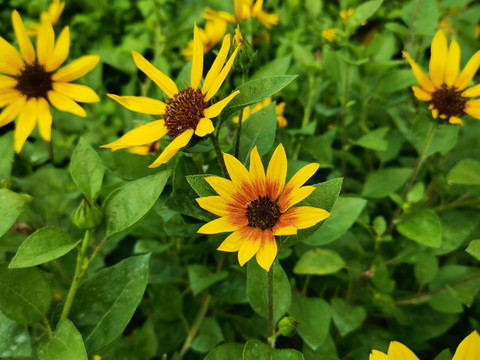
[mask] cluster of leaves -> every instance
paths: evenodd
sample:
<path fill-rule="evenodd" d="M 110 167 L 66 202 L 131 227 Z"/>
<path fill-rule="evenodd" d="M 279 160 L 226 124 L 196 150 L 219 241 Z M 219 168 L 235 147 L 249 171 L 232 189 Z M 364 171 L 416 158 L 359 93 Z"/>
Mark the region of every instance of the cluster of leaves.
<path fill-rule="evenodd" d="M 317 189 L 303 204 L 332 211 L 330 219 L 293 237 L 279 237 L 279 257 L 273 268 L 275 323 L 287 315 L 294 319 L 295 331 L 276 340 L 277 350 L 271 352 L 265 341 L 268 335 L 267 273 L 252 260 L 242 269 L 233 254 L 221 254 L 215 250 L 226 235 L 206 236 L 195 232 L 213 216 L 196 205 L 195 197 L 215 194 L 203 179 L 207 174 L 222 175 L 211 146 L 203 141 L 158 169 L 147 168 L 155 157 L 97 149 L 149 118 L 134 114 L 103 96 L 106 92 L 163 98 L 157 89 L 139 75 L 131 57 L 132 48 L 150 58 L 183 89 L 191 69 L 180 55 L 208 2 L 204 1 L 130 0 L 115 1 L 89 0 L 80 3 L 68 2 L 60 22 L 71 27 L 72 55 L 99 54 L 103 63 L 82 80 L 97 91 L 103 101 L 88 107 L 89 116 L 83 120 L 67 113 L 54 112 L 52 143 L 46 145 L 35 132 L 20 154 L 14 155 L 12 125 L 0 128 L 0 358 L 83 359 L 97 354 L 106 360 L 143 360 L 159 358 L 164 354 L 173 359 L 366 359 L 372 348 L 386 350 L 389 340 L 399 340 L 427 358 L 450 359 L 455 346 L 473 329 L 479 330 L 480 248 L 479 212 L 480 202 L 480 122 L 465 116 L 463 127 L 435 123 L 425 106 L 414 101 L 409 87 L 416 82 L 400 53 L 407 48 L 426 69 L 429 43 L 440 21 L 449 20 L 466 60 L 480 47 L 474 28 L 480 21 L 480 6 L 469 0 L 376 1 L 343 1 L 339 4 L 314 0 L 268 1 L 268 10 L 280 14 L 280 23 L 269 32 L 250 18 L 257 58 L 248 82 L 242 84 L 242 74 L 234 71 L 223 91 L 242 90 L 221 114 L 222 130 L 217 136 L 223 151 L 233 153 L 235 125 L 229 119 L 241 109 L 273 95 L 286 102 L 287 129 L 277 129 L 274 103 L 248 117 L 242 127 L 239 158 L 245 164 L 254 145 L 267 159 L 279 141 L 284 144 L 289 158 L 289 177 L 308 162 L 319 162 L 322 168 L 310 181 Z M 49 4 L 43 0 L 27 1 L 11 0 L 8 5 L 34 21 Z M 61 316 L 69 290 L 76 274 L 82 275 L 68 318 Z M 1 37 L 14 39 L 7 10 L 1 13 Z M 327 27 L 338 28 L 338 37 L 331 44 L 319 35 Z M 209 1 L 208 6 L 233 13 L 233 2 Z M 344 26 L 338 12 L 353 7 L 354 13 Z M 76 270 L 77 256 L 85 256 Z M 205 67 L 215 57 L 208 53 Z M 88 242 L 81 227 L 92 235 Z"/>

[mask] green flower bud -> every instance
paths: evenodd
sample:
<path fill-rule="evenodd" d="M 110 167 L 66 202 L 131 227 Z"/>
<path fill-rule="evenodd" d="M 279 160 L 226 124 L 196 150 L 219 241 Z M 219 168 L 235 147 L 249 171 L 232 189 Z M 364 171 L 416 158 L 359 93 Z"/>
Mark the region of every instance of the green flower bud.
<path fill-rule="evenodd" d="M 84 197 L 81 203 L 75 210 L 72 216 L 72 219 L 75 225 L 80 229 L 85 230 L 94 228 L 98 226 L 102 222 L 103 214 L 102 210 L 99 206 L 95 204 L 90 204 Z"/>
<path fill-rule="evenodd" d="M 298 326 L 298 321 L 292 317 L 284 317 L 279 321 L 278 326 L 278 333 L 284 336 L 288 337 L 292 337 L 296 332 L 296 330 Z"/>

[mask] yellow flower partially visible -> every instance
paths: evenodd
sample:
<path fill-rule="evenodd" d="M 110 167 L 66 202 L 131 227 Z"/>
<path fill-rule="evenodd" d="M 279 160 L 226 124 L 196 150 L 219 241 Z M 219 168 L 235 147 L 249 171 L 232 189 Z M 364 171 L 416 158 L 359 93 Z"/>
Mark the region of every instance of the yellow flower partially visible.
<path fill-rule="evenodd" d="M 108 96 L 130 110 L 145 114 L 164 116 L 163 119 L 153 121 L 130 131 L 117 140 L 101 147 L 114 150 L 149 144 L 162 138 L 168 134 L 173 140 L 149 167 L 157 167 L 168 162 L 178 151 L 189 143 L 194 134 L 199 137 L 204 137 L 215 130 L 211 119 L 219 115 L 223 109 L 240 91 L 236 91 L 224 99 L 213 104 L 208 103 L 218 91 L 226 78 L 232 66 L 238 51 L 238 47 L 227 61 L 230 48 L 230 34 L 225 36 L 220 50 L 205 78 L 201 90 L 199 89 L 203 72 L 203 46 L 199 30 L 195 24 L 190 87 L 179 91 L 175 82 L 156 68 L 139 53 L 132 51 L 134 61 L 138 68 L 157 84 L 169 99 L 166 103 L 159 100 L 141 96 L 119 96 L 108 93 Z"/>
<path fill-rule="evenodd" d="M 28 137 L 34 129 L 37 122 L 41 137 L 46 141 L 50 141 L 51 135 L 52 116 L 50 110 L 50 106 L 86 118 L 86 112 L 77 102 L 89 103 L 98 102 L 99 98 L 93 90 L 84 85 L 70 83 L 81 77 L 93 69 L 100 59 L 98 55 L 91 55 L 83 56 L 62 69 L 58 70 L 68 57 L 70 44 L 69 28 L 65 27 L 56 40 L 53 28 L 50 22 L 42 21 L 36 40 L 36 50 L 28 36 L 22 20 L 18 12 L 15 9 L 12 13 L 12 22 L 21 53 L 0 36 L 0 74 L 5 74 L 0 76 L 0 107 L 5 107 L 0 115 L 0 127 L 5 126 L 17 118 L 14 134 L 14 150 L 19 153 Z"/>
<path fill-rule="evenodd" d="M 428 102 L 434 120 L 438 117 L 445 119 L 452 124 L 463 124 L 461 116 L 468 114 L 480 120 L 480 99 L 470 100 L 468 99 L 480 96 L 480 84 L 467 88 L 474 76 L 480 66 L 480 51 L 477 51 L 470 59 L 460 73 L 460 68 L 461 50 L 456 40 L 452 40 L 450 46 L 448 46 L 447 38 L 442 30 L 438 30 L 432 41 L 431 48 L 431 56 L 429 66 L 429 70 L 430 78 L 426 75 L 407 52 L 402 52 L 412 68 L 413 73 L 420 86 L 413 86 L 412 89 L 418 100 Z"/>
<path fill-rule="evenodd" d="M 349 17 L 353 15 L 354 11 L 352 8 L 350 8 L 346 10 L 344 9 L 342 9 L 339 14 L 341 18 L 343 23 L 346 24 L 349 18 Z"/>
<path fill-rule="evenodd" d="M 52 0 L 49 6 L 47 11 L 42 13 L 40 17 L 42 22 L 47 20 L 52 26 L 56 25 L 64 9 L 65 5 L 65 1 L 56 0 Z M 31 23 L 26 33 L 30 36 L 37 36 L 39 29 L 41 25 L 40 23 Z"/>
<path fill-rule="evenodd" d="M 249 105 L 242 109 L 242 124 L 249 116 L 249 115 L 254 113 L 271 104 L 273 98 L 269 97 L 255 105 L 252 109 Z M 283 114 L 285 106 L 285 102 L 280 102 L 282 103 L 277 104 L 275 108 L 277 123 L 279 127 L 284 127 L 287 125 L 287 121 Z M 238 123 L 239 119 L 239 116 L 235 116 L 232 120 L 234 123 Z"/>
<path fill-rule="evenodd" d="M 208 20 L 221 20 L 228 23 L 233 24 L 236 22 L 235 17 L 231 14 L 227 12 L 223 11 L 216 11 L 210 8 L 207 8 L 205 13 L 201 16 L 205 19 Z"/>
<path fill-rule="evenodd" d="M 406 346 L 398 342 L 391 341 L 388 350 L 386 354 L 377 350 L 372 350 L 368 360 L 419 360 L 419 358 Z M 462 341 L 457 348 L 452 360 L 473 360 L 480 359 L 480 335 L 475 331 L 474 331 Z"/>
<path fill-rule="evenodd" d="M 208 52 L 223 39 L 227 29 L 227 22 L 219 18 L 215 18 L 211 20 L 207 20 L 205 25 L 205 29 L 198 28 L 199 33 L 203 46 L 203 54 Z M 190 40 L 186 47 L 181 52 L 182 54 L 187 60 L 191 60 L 193 56 L 194 40 Z"/>
<path fill-rule="evenodd" d="M 243 36 L 240 31 L 240 27 L 238 24 L 235 30 L 234 40 L 234 44 L 235 42 L 241 51 L 243 46 L 244 40 Z"/>
<path fill-rule="evenodd" d="M 197 232 L 204 234 L 214 234 L 228 232 L 233 232 L 222 243 L 218 248 L 219 251 L 232 252 L 238 252 L 238 260 L 241 267 L 255 255 L 258 264 L 268 272 L 277 255 L 276 235 L 297 235 L 297 230 L 308 228 L 329 217 L 330 213 L 323 209 L 307 206 L 292 207 L 306 198 L 316 189 L 312 186 L 303 186 L 307 180 L 315 174 L 320 165 L 314 163 L 305 166 L 301 169 L 285 184 L 287 172 L 287 156 L 281 143 L 273 154 L 266 172 L 256 147 L 251 151 L 249 171 L 238 159 L 231 155 L 224 153 L 224 160 L 231 180 L 215 176 L 204 178 L 219 195 L 196 198 L 200 207 L 220 217 L 202 226 Z"/>
<path fill-rule="evenodd" d="M 277 25 L 280 19 L 279 14 L 269 14 L 263 10 L 263 0 L 257 0 L 254 4 L 252 0 L 234 0 L 234 7 L 237 20 L 240 23 L 246 20 L 251 17 L 258 19 L 267 29 L 271 29 L 273 25 Z"/>
<path fill-rule="evenodd" d="M 332 42 L 333 42 L 337 35 L 337 30 L 334 28 L 327 28 L 322 31 L 321 36 L 331 43 Z"/>

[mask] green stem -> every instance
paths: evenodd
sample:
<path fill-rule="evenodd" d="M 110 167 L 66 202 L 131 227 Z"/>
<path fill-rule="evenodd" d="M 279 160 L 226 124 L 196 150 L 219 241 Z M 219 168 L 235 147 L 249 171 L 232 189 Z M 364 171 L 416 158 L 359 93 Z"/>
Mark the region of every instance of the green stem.
<path fill-rule="evenodd" d="M 345 62 L 346 66 L 343 87 L 343 101 L 341 113 L 341 132 L 342 130 L 341 136 L 342 156 L 341 160 L 342 168 L 342 175 L 344 179 L 347 177 L 347 161 L 346 157 L 347 145 L 346 122 L 347 113 L 348 95 L 348 87 L 350 67 L 349 63 Z M 342 189 L 343 189 L 345 182 L 344 180 L 342 183 Z M 347 50 L 345 47 L 345 52 L 347 56 Z"/>
<path fill-rule="evenodd" d="M 75 273 L 70 289 L 61 315 L 61 319 L 67 319 L 79 284 L 80 279 L 82 278 L 86 271 L 88 267 L 88 263 L 84 264 L 85 256 L 89 243 L 91 236 L 92 230 L 86 230 L 83 242 L 77 256 L 77 261 Z"/>
<path fill-rule="evenodd" d="M 196 318 L 194 323 L 188 332 L 187 337 L 180 351 L 180 358 L 182 358 L 190 348 L 192 344 L 194 339 L 196 336 L 205 317 L 209 307 L 211 300 L 211 295 L 207 294 L 206 298 Z"/>
<path fill-rule="evenodd" d="M 217 158 L 218 161 L 223 173 L 225 178 L 229 179 L 229 175 L 223 158 L 223 154 L 222 153 L 219 145 L 218 140 L 215 136 L 211 135 L 210 138 L 214 147 Z"/>
<path fill-rule="evenodd" d="M 239 114 L 237 130 L 236 129 L 236 133 L 235 150 L 234 155 L 238 160 L 239 155 L 240 141 L 242 124 L 243 120 L 243 109 L 242 109 Z"/>
<path fill-rule="evenodd" d="M 274 306 L 273 302 L 274 298 L 273 289 L 274 275 L 273 271 L 274 267 L 273 263 L 268 273 L 267 297 L 268 307 L 268 335 L 267 342 L 271 349 L 275 349 L 275 342 L 274 313 Z"/>

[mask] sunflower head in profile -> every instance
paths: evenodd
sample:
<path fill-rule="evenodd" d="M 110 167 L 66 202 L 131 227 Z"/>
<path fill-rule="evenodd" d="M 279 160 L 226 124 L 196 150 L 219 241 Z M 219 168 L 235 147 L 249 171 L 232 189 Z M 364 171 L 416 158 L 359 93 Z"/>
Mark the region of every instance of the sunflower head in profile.
<path fill-rule="evenodd" d="M 50 104 L 59 110 L 69 112 L 82 117 L 86 117 L 86 112 L 77 102 L 91 103 L 100 101 L 97 95 L 91 88 L 84 85 L 70 83 L 86 74 L 95 67 L 99 60 L 99 56 L 93 55 L 83 56 L 62 69 L 58 70 L 68 57 L 70 42 L 69 28 L 65 27 L 55 41 L 54 31 L 50 22 L 42 20 L 36 40 L 36 50 L 29 38 L 19 13 L 15 9 L 12 13 L 12 22 L 21 53 L 0 36 L 0 73 L 5 75 L 0 75 L 0 107 L 5 107 L 0 115 L 0 127 L 6 125 L 17 118 L 14 134 L 14 146 L 16 153 L 20 152 L 26 140 L 38 123 L 40 134 L 44 140 L 50 141 L 51 135 L 52 116 L 50 110 Z"/>
<path fill-rule="evenodd" d="M 146 114 L 163 116 L 163 119 L 154 121 L 131 130 L 117 140 L 109 144 L 101 146 L 115 150 L 148 144 L 158 140 L 167 134 L 173 139 L 160 155 L 149 167 L 157 167 L 168 162 L 178 151 L 189 143 L 194 134 L 199 137 L 203 137 L 213 132 L 214 128 L 211 118 L 218 116 L 224 108 L 240 91 L 236 91 L 224 99 L 212 105 L 208 103 L 218 91 L 226 78 L 232 66 L 238 51 L 238 47 L 227 61 L 228 54 L 230 49 L 230 35 L 224 36 L 221 48 L 204 80 L 201 90 L 200 85 L 203 72 L 203 46 L 199 30 L 195 24 L 194 29 L 194 42 L 190 86 L 182 90 L 178 90 L 176 83 L 156 68 L 139 53 L 132 51 L 134 61 L 138 68 L 157 84 L 169 99 L 165 102 L 141 96 L 120 96 L 109 94 L 108 96 L 130 110 Z"/>
<path fill-rule="evenodd" d="M 450 124 L 463 124 L 461 117 L 467 114 L 480 120 L 480 99 L 472 100 L 470 99 L 480 96 L 480 84 L 467 88 L 472 80 L 480 65 L 480 51 L 477 51 L 470 59 L 460 73 L 460 67 L 461 51 L 459 45 L 456 40 L 453 39 L 449 47 L 447 39 L 442 30 L 438 30 L 432 41 L 431 48 L 431 55 L 429 65 L 429 71 L 430 77 L 424 74 L 421 69 L 407 52 L 403 52 L 413 71 L 413 73 L 420 86 L 412 86 L 415 95 L 419 100 L 428 102 L 433 118 L 439 118 L 447 120 Z"/>
<path fill-rule="evenodd" d="M 308 228 L 329 217 L 330 213 L 323 209 L 307 206 L 291 207 L 307 198 L 316 188 L 312 186 L 303 186 L 308 179 L 318 170 L 319 165 L 314 163 L 305 166 L 296 173 L 285 186 L 287 170 L 287 160 L 284 146 L 280 144 L 276 149 L 269 163 L 266 173 L 260 157 L 256 147 L 251 151 L 249 171 L 241 162 L 231 155 L 224 154 L 225 163 L 231 180 L 214 176 L 204 178 L 219 195 L 198 198 L 196 199 L 201 208 L 221 217 L 202 226 L 197 232 L 204 234 L 213 234 L 227 232 L 232 232 L 221 244 L 217 250 L 229 252 L 238 252 L 238 259 L 241 267 L 256 254 L 257 263 L 268 272 L 277 254 L 277 244 L 274 235 L 295 235 L 298 229 Z"/>

